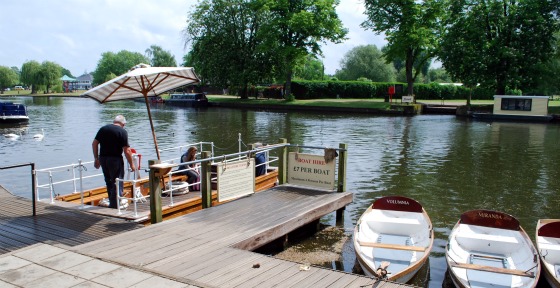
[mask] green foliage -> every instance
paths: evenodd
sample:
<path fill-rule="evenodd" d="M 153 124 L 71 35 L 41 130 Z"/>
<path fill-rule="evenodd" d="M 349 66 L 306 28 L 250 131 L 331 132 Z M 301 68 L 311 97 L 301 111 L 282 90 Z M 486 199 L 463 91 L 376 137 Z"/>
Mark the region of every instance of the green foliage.
<path fill-rule="evenodd" d="M 109 52 L 104 52 L 101 58 L 98 62 L 95 71 L 92 72 L 93 80 L 93 84 L 96 85 L 102 84 L 108 77 L 107 76 L 111 74 L 116 75 L 121 75 L 129 71 L 133 67 L 138 64 L 143 63 L 149 63 L 149 59 L 137 52 L 133 52 L 122 50 L 117 53 Z"/>
<path fill-rule="evenodd" d="M 379 51 L 375 45 L 364 45 L 355 47 L 346 53 L 341 61 L 341 66 L 340 70 L 337 70 L 335 74 L 339 80 L 356 80 L 361 77 L 367 78 L 377 82 L 391 82 L 396 80 L 395 71 L 391 64 L 387 64 L 385 59 L 380 50 Z"/>
<path fill-rule="evenodd" d="M 11 69 L 5 66 L 0 66 L 0 93 L 3 93 L 5 88 L 11 87 L 12 86 L 16 84 L 18 80 L 18 75 Z"/>
<path fill-rule="evenodd" d="M 443 11 L 442 0 L 406 1 L 382 0 L 364 0 L 365 4 L 367 20 L 362 23 L 362 27 L 372 30 L 377 33 L 384 33 L 388 42 L 384 52 L 387 59 L 391 61 L 401 59 L 405 59 L 405 73 L 408 86 L 408 94 L 413 94 L 414 83 L 418 74 L 422 72 L 425 65 L 435 54 L 438 43 L 437 33 L 442 15 Z"/>
<path fill-rule="evenodd" d="M 37 89 L 36 85 L 40 85 L 41 81 L 40 78 L 41 64 L 38 62 L 33 60 L 25 63 L 22 66 L 20 77 L 20 82 L 31 87 L 32 87 L 32 93 L 36 93 Z"/>
<path fill-rule="evenodd" d="M 264 24 L 265 41 L 263 47 L 263 51 L 272 51 L 279 61 L 277 71 L 284 72 L 286 83 L 285 91 L 287 96 L 291 94 L 291 85 L 292 71 L 299 60 L 309 54 L 316 55 L 322 55 L 320 43 L 328 41 L 338 43 L 345 39 L 347 32 L 338 16 L 335 9 L 339 2 L 335 0 L 263 0 L 267 7 L 270 18 Z"/>
<path fill-rule="evenodd" d="M 300 61 L 295 68 L 294 73 L 294 79 L 301 80 L 324 80 L 324 66 L 322 61 L 318 60 L 314 55 L 308 55 Z"/>
<path fill-rule="evenodd" d="M 155 45 L 151 45 L 150 48 L 146 49 L 145 53 L 146 58 L 150 59 L 150 65 L 154 67 L 176 67 L 177 65 L 176 61 L 174 57 L 170 51 L 165 51 L 159 46 Z"/>
<path fill-rule="evenodd" d="M 61 67 L 61 73 L 59 73 L 63 76 L 66 75 L 72 78 L 76 78 L 77 77 L 73 76 L 71 72 L 67 69 L 63 67 Z"/>
<path fill-rule="evenodd" d="M 542 74 L 536 67 L 549 59 L 553 49 L 553 33 L 558 30 L 559 24 L 557 14 L 560 8 L 560 1 L 554 0 L 531 1 L 527 0 L 517 1 L 493 0 L 450 1 L 448 20 L 439 55 L 444 67 L 452 77 L 470 87 L 477 85 L 493 89 L 497 95 L 504 95 L 508 87 L 514 89 L 535 83 Z"/>
<path fill-rule="evenodd" d="M 186 28 L 184 32 L 187 43 L 191 43 L 192 47 L 188 55 L 184 57 L 183 65 L 195 67 L 204 82 L 220 87 L 230 87 L 230 92 L 239 89 L 242 98 L 246 98 L 249 85 L 269 80 L 273 72 L 273 51 L 262 49 L 263 37 L 267 36 L 261 29 L 270 19 L 261 0 L 203 0 L 198 3 L 195 8 L 189 15 Z"/>
<path fill-rule="evenodd" d="M 45 61 L 41 64 L 41 68 L 39 72 L 39 77 L 40 81 L 39 84 L 45 85 L 48 94 L 51 87 L 59 83 L 60 83 L 61 74 L 62 68 L 59 64 L 49 61 Z"/>
<path fill-rule="evenodd" d="M 340 81 L 293 81 L 293 91 L 298 97 L 298 99 L 359 99 L 382 98 L 388 97 L 388 92 L 389 86 L 403 83 L 378 82 Z M 431 100 L 452 99 L 468 99 L 471 90 L 465 86 L 447 85 L 441 85 L 437 83 L 431 83 L 429 84 L 415 84 L 414 89 L 414 93 L 417 99 Z M 472 99 L 485 100 L 493 100 L 493 91 L 483 88 L 476 88 L 472 90 Z M 395 98 L 407 95 L 405 83 L 403 93 L 398 93 L 394 95 Z M 514 91 L 508 91 L 513 95 Z"/>
<path fill-rule="evenodd" d="M 435 69 L 431 69 L 428 71 L 427 78 L 428 84 L 429 82 L 446 83 L 451 83 L 452 81 L 450 76 L 444 68 L 437 68 Z"/>

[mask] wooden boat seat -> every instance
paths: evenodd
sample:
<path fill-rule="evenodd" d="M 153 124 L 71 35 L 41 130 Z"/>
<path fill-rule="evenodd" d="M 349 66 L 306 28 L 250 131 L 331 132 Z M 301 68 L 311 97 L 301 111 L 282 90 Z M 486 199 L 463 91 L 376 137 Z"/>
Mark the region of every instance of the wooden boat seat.
<path fill-rule="evenodd" d="M 463 263 L 450 263 L 451 267 L 458 268 L 474 270 L 496 273 L 514 275 L 524 277 L 528 277 L 533 278 L 536 276 L 532 273 L 529 273 L 522 270 L 502 268 L 482 265 Z"/>

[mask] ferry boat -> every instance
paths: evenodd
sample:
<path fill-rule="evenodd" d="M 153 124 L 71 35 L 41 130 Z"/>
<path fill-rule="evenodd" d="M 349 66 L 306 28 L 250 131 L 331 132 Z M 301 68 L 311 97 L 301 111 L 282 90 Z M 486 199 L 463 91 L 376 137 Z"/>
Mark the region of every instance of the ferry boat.
<path fill-rule="evenodd" d="M 27 123 L 29 120 L 27 113 L 26 105 L 9 102 L 0 102 L 0 124 L 16 124 Z"/>
<path fill-rule="evenodd" d="M 58 205 L 79 207 L 88 212 L 146 224 L 150 223 L 150 184 L 148 175 L 140 175 L 139 171 L 135 176 L 129 172 L 124 179 L 117 179 L 123 183 L 122 195 L 119 199 L 120 206 L 116 209 L 108 208 L 108 196 L 106 187 L 103 183 L 103 175 L 100 170 L 89 169 L 93 162 L 80 162 L 67 165 L 36 170 L 36 200 Z M 175 155 L 161 162 L 173 168 L 168 171 L 163 178 L 162 189 L 162 220 L 170 219 L 202 209 L 203 197 L 199 187 L 202 183 L 200 177 L 196 182 L 189 184 L 185 175 L 176 167 L 180 164 L 202 164 L 203 159 L 184 163 L 180 163 L 180 156 L 188 147 L 195 146 L 200 151 L 211 151 L 212 156 L 215 149 L 212 142 L 200 142 L 180 146 L 161 149 L 161 153 Z M 278 157 L 268 156 L 268 152 L 277 147 L 270 145 L 259 149 L 259 153 L 266 153 L 267 162 L 260 164 L 253 164 L 250 175 L 252 180 L 243 182 L 252 193 L 262 191 L 278 185 L 278 168 L 270 165 L 278 161 Z M 223 177 L 223 173 L 218 173 L 220 165 L 225 165 L 232 172 L 231 163 L 243 162 L 243 167 L 248 167 L 247 162 L 251 155 L 251 151 L 240 151 L 239 153 L 216 156 L 219 160 L 213 161 L 210 166 L 211 172 L 210 181 L 212 206 L 232 200 L 219 197 L 219 174 Z M 142 155 L 133 150 L 133 158 L 141 172 L 145 168 L 140 166 Z M 263 175 L 255 176 L 255 166 L 264 165 L 267 172 Z M 202 176 L 202 170 L 199 166 L 198 171 Z M 83 185 L 86 180 L 90 182 Z"/>

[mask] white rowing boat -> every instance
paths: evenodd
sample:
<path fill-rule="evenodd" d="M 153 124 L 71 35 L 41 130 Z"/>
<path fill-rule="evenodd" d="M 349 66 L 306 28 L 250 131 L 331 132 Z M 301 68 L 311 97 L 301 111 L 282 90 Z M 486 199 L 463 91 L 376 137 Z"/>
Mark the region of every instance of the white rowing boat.
<path fill-rule="evenodd" d="M 537 224 L 536 233 L 536 244 L 540 257 L 545 277 L 551 287 L 560 287 L 560 219 L 540 219 Z"/>
<path fill-rule="evenodd" d="M 460 219 L 451 232 L 446 251 L 446 259 L 450 276 L 457 287 L 536 287 L 540 273 L 540 265 L 536 250 L 527 234 L 519 224 L 519 221 L 510 215 L 500 212 L 488 210 L 472 210 L 462 214 Z"/>
<path fill-rule="evenodd" d="M 376 200 L 363 214 L 358 221 L 354 231 L 353 241 L 357 259 L 365 274 L 371 277 L 386 278 L 391 281 L 406 283 L 415 275 L 428 259 L 433 244 L 434 236 L 431 222 L 426 212 L 418 202 L 412 199 L 400 196 L 388 196 Z"/>

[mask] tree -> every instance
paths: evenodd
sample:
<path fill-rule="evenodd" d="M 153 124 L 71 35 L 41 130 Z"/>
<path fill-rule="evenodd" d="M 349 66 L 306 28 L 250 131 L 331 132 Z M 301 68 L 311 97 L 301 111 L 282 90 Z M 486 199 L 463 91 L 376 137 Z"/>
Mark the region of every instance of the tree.
<path fill-rule="evenodd" d="M 151 45 L 150 48 L 146 49 L 145 54 L 146 58 L 150 59 L 150 65 L 154 67 L 176 67 L 177 65 L 176 61 L 174 57 L 170 51 L 165 51 L 159 46 L 155 45 Z"/>
<path fill-rule="evenodd" d="M 148 59 L 140 53 L 122 50 L 117 53 L 109 52 L 104 52 L 101 58 L 98 62 L 95 71 L 92 72 L 93 80 L 93 85 L 98 85 L 103 83 L 107 79 L 107 75 L 113 74 L 114 75 L 121 75 L 129 71 L 133 67 L 138 64 L 143 63 L 149 63 L 149 59 Z"/>
<path fill-rule="evenodd" d="M 438 41 L 439 21 L 442 14 L 442 0 L 401 0 L 397 1 L 393 0 L 364 0 L 365 4 L 367 20 L 360 25 L 365 28 L 370 29 L 379 34 L 384 32 L 388 43 L 386 47 L 385 57 L 390 61 L 397 59 L 405 59 L 405 70 L 408 87 L 408 95 L 413 95 L 413 84 L 425 63 L 434 57 Z"/>
<path fill-rule="evenodd" d="M 75 78 L 69 70 L 63 67 L 61 67 L 61 74 L 62 76 L 66 75 L 72 78 Z"/>
<path fill-rule="evenodd" d="M 10 87 L 16 84 L 18 80 L 18 75 L 11 68 L 4 66 L 0 66 L 0 93 L 3 94 L 5 89 L 6 88 Z"/>
<path fill-rule="evenodd" d="M 451 83 L 452 81 L 449 75 L 444 68 L 437 68 L 435 69 L 430 69 L 427 74 L 428 78 L 428 83 L 432 82 L 443 83 Z"/>
<path fill-rule="evenodd" d="M 558 30 L 559 24 L 556 14 L 560 8 L 560 2 L 556 0 L 544 0 L 536 1 L 522 0 L 518 1 L 498 0 L 459 0 L 451 2 L 449 20 L 447 24 L 439 55 L 444 67 L 453 78 L 464 83 L 468 88 L 479 84 L 483 87 L 495 89 L 497 95 L 506 95 L 506 88 L 518 89 L 523 85 L 528 85 L 535 82 L 540 74 L 536 68 L 549 59 L 553 50 L 554 37 L 553 33 Z"/>
<path fill-rule="evenodd" d="M 294 74 L 294 78 L 304 80 L 324 80 L 324 63 L 312 55 L 308 55 L 295 67 Z"/>
<path fill-rule="evenodd" d="M 46 86 L 46 93 L 49 93 L 51 87 L 58 84 L 60 82 L 62 67 L 58 64 L 54 62 L 48 61 L 44 61 L 41 65 L 39 72 L 39 84 Z"/>
<path fill-rule="evenodd" d="M 37 93 L 37 87 L 41 81 L 40 74 L 41 68 L 41 64 L 38 62 L 33 60 L 25 63 L 22 66 L 20 77 L 20 82 L 26 85 L 31 87 L 32 91 L 30 92 L 33 94 Z"/>
<path fill-rule="evenodd" d="M 341 61 L 340 65 L 341 69 L 336 71 L 335 76 L 341 80 L 356 80 L 361 77 L 363 77 L 375 82 L 390 82 L 395 81 L 395 70 L 391 64 L 387 64 L 386 61 L 381 52 L 375 45 L 364 45 L 355 47 L 346 53 Z"/>
<path fill-rule="evenodd" d="M 320 42 L 326 43 L 327 41 L 338 43 L 345 39 L 347 32 L 338 16 L 336 12 L 336 6 L 340 3 L 335 0 L 265 0 L 271 14 L 271 21 L 267 23 L 265 29 L 267 37 L 266 45 L 267 49 L 275 52 L 280 61 L 278 64 L 279 71 L 283 71 L 285 76 L 285 97 L 289 100 L 291 92 L 291 83 L 293 71 L 296 65 L 300 59 L 305 57 L 309 54 L 316 55 L 321 55 Z"/>
<path fill-rule="evenodd" d="M 213 85 L 225 87 L 232 86 L 233 90 L 240 89 L 240 98 L 248 99 L 248 86 L 269 79 L 273 72 L 273 51 L 263 49 L 262 42 L 265 35 L 261 30 L 263 25 L 268 19 L 262 0 L 203 0 L 195 7 L 194 11 L 190 13 L 184 33 L 186 41 L 186 45 L 190 43 L 192 47 L 189 53 L 184 59 L 186 65 L 195 67 L 204 81 Z"/>

